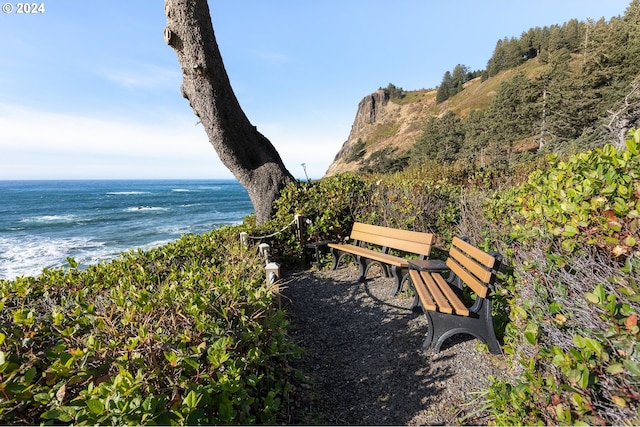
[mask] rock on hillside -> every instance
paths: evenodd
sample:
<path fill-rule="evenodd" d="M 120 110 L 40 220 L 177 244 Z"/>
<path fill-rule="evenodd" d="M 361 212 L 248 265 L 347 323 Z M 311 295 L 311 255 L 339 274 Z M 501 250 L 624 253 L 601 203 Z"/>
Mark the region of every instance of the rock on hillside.
<path fill-rule="evenodd" d="M 364 98 L 359 104 L 355 119 L 347 141 L 343 145 L 324 175 L 329 176 L 343 172 L 356 171 L 366 164 L 372 155 L 385 149 L 394 149 L 393 156 L 399 156 L 408 152 L 421 132 L 425 117 L 432 113 L 435 102 L 435 90 L 427 90 L 407 92 L 404 98 L 397 99 L 389 97 L 388 93 L 381 89 Z"/>

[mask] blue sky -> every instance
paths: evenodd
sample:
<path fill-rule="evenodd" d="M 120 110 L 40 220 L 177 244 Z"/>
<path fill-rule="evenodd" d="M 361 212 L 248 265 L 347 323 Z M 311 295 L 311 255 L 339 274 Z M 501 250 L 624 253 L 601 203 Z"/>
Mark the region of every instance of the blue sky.
<path fill-rule="evenodd" d="M 498 39 L 520 35 L 531 27 L 561 24 L 573 18 L 607 18 L 623 15 L 631 0 L 489 0 L 483 1 L 457 0 L 209 0 L 217 40 L 236 96 L 249 119 L 275 146 L 289 170 L 298 178 L 304 178 L 303 162 L 310 178 L 321 177 L 348 136 L 360 99 L 390 82 L 407 90 L 437 87 L 446 71 L 461 63 L 474 70 L 484 69 Z M 163 42 L 165 21 L 163 0 L 44 0 L 44 14 L 16 14 L 17 2 L 3 3 L 14 7 L 12 13 L 0 13 L 0 179 L 234 178 L 221 163 L 185 99 L 180 94 L 181 74 L 174 51 Z"/>

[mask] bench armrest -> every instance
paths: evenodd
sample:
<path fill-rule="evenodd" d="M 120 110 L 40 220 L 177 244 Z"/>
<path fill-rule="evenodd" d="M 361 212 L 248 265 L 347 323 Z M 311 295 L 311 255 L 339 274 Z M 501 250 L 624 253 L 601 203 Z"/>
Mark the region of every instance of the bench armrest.
<path fill-rule="evenodd" d="M 450 270 L 445 261 L 436 259 L 428 259 L 426 260 L 408 260 L 409 268 L 415 270 L 433 272 L 442 272 Z"/>

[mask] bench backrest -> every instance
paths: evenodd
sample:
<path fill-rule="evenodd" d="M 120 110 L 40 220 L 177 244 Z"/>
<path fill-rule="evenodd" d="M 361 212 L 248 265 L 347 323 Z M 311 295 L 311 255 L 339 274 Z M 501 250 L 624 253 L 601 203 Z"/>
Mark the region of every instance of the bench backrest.
<path fill-rule="evenodd" d="M 452 242 L 452 244 L 446 264 L 449 268 L 481 298 L 486 298 L 489 288 L 495 279 L 495 271 L 499 263 L 496 257 L 481 250 L 459 238 L 455 237 Z"/>
<path fill-rule="evenodd" d="M 373 244 L 402 251 L 426 256 L 428 257 L 430 253 L 434 238 L 434 234 L 405 230 L 395 229 L 356 222 L 354 223 L 350 237 L 354 240 Z"/>

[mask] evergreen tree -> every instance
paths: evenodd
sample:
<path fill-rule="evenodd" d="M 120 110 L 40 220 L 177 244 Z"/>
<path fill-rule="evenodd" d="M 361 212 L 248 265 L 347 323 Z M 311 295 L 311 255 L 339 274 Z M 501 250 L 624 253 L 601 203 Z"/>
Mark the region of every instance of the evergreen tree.
<path fill-rule="evenodd" d="M 573 106 L 575 101 L 573 94 L 577 92 L 570 66 L 571 55 L 566 47 L 564 47 L 547 53 L 546 68 L 533 83 L 537 90 L 540 97 L 540 119 L 538 131 L 539 148 L 543 148 L 546 144 L 550 143 L 555 146 L 578 137 L 586 123 L 582 121 L 578 111 L 574 110 Z"/>
<path fill-rule="evenodd" d="M 442 103 L 450 97 L 449 89 L 450 90 L 452 82 L 452 77 L 450 72 L 446 71 L 443 77 L 443 79 L 439 87 L 436 94 L 436 103 Z"/>
<path fill-rule="evenodd" d="M 388 95 L 390 99 L 400 99 L 405 97 L 406 95 L 405 90 L 400 87 L 398 87 L 391 83 L 389 83 L 387 87 L 384 89 L 380 88 Z"/>
<path fill-rule="evenodd" d="M 450 162 L 455 160 L 460 149 L 463 144 L 465 135 L 462 120 L 451 111 L 447 110 L 441 118 L 435 117 L 429 118 L 421 135 L 417 140 L 413 150 L 413 158 L 415 163 L 422 164 L 427 160 L 432 160 L 440 162 Z"/>
<path fill-rule="evenodd" d="M 462 91 L 464 87 L 463 85 L 468 81 L 468 77 L 469 71 L 468 67 L 461 64 L 457 64 L 454 68 L 453 72 L 451 76 L 451 84 L 450 97 Z"/>
<path fill-rule="evenodd" d="M 486 112 L 479 110 L 472 110 L 462 124 L 465 135 L 458 156 L 461 159 L 467 159 L 474 164 L 478 163 L 480 167 L 485 167 L 487 163 L 487 158 L 485 153 L 489 140 L 489 122 L 486 117 Z"/>
<path fill-rule="evenodd" d="M 534 85 L 522 74 L 518 74 L 511 79 L 502 83 L 491 102 L 487 115 L 489 123 L 488 127 L 490 139 L 489 144 L 494 146 L 500 155 L 509 155 L 513 146 L 516 142 L 534 135 L 540 119 L 540 112 L 537 106 L 538 94 Z M 498 155 L 494 153 L 494 158 Z"/>
<path fill-rule="evenodd" d="M 488 77 L 492 77 L 496 75 L 504 69 L 505 59 L 505 49 L 506 39 L 498 40 L 492 56 L 489 60 L 487 64 L 487 73 Z"/>

